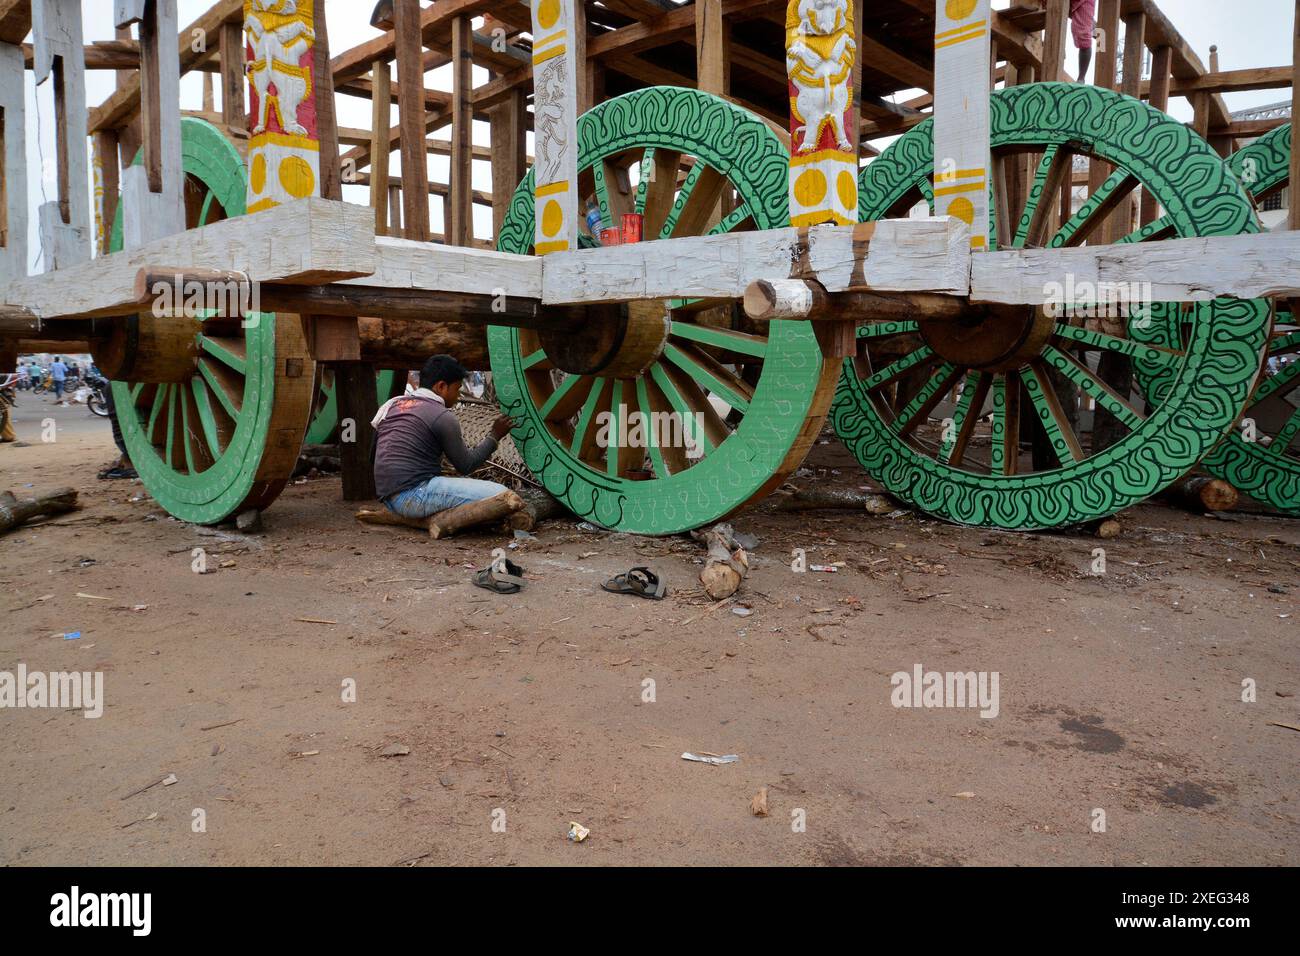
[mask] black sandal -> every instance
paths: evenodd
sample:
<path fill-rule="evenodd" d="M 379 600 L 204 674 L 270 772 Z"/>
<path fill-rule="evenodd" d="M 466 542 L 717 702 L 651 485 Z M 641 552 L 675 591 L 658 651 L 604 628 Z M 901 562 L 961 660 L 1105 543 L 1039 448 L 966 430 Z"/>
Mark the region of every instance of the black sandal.
<path fill-rule="evenodd" d="M 648 599 L 661 600 L 667 595 L 666 586 L 654 572 L 645 567 L 634 567 L 625 573 L 617 575 L 601 584 L 601 588 L 611 593 L 629 594 Z"/>
<path fill-rule="evenodd" d="M 476 572 L 471 583 L 475 585 L 499 594 L 514 594 L 519 592 L 525 584 L 523 568 L 506 559 L 499 565 L 495 562 L 487 567 Z"/>

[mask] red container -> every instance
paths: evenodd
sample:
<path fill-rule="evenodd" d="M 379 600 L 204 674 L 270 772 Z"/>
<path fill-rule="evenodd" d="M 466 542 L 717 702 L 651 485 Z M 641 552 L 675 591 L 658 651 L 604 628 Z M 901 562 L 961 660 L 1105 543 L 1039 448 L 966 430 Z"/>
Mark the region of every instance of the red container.
<path fill-rule="evenodd" d="M 642 241 L 643 215 L 634 213 L 627 213 L 622 215 L 622 244 L 636 243 Z"/>
<path fill-rule="evenodd" d="M 610 227 L 601 230 L 600 238 L 602 246 L 615 246 L 621 244 L 621 233 L 619 229 L 614 227 Z"/>

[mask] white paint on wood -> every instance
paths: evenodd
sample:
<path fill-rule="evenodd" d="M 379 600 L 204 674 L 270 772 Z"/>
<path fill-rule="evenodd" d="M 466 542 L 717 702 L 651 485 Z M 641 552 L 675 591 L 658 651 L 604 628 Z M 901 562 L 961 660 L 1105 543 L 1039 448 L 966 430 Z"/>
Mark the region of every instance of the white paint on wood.
<path fill-rule="evenodd" d="M 340 284 L 501 296 L 503 307 L 509 297 L 541 298 L 544 258 L 389 237 L 378 237 L 375 241 L 376 262 L 374 274 Z"/>
<path fill-rule="evenodd" d="M 27 276 L 28 254 L 27 230 L 28 223 L 27 166 L 25 134 L 24 60 L 21 48 L 14 44 L 0 43 L 0 110 L 4 124 L 4 156 L 0 158 L 4 165 L 0 173 L 3 178 L 6 207 L 0 214 L 5 216 L 5 244 L 0 247 L 0 282 Z"/>
<path fill-rule="evenodd" d="M 1149 243 L 1041 250 L 995 251 L 972 258 L 971 297 L 973 301 L 1038 305 L 1054 302 L 1072 304 L 1114 301 L 1118 291 L 1127 302 L 1205 301 L 1220 297 L 1253 298 L 1300 295 L 1300 232 L 1281 232 L 1227 237 L 1180 239 Z"/>
<path fill-rule="evenodd" d="M 62 129 L 56 129 L 56 140 L 66 144 L 67 195 L 61 196 L 62 205 L 68 210 L 68 219 L 63 219 L 60 200 L 48 202 L 38 207 L 38 222 L 44 268 L 48 271 L 83 262 L 90 257 L 91 237 L 87 120 L 83 36 L 80 3 L 76 0 L 32 0 L 35 83 L 39 85 L 48 79 L 59 60 L 58 68 L 62 70 L 64 104 Z"/>
<path fill-rule="evenodd" d="M 989 130 L 990 115 L 989 98 L 991 43 L 991 0 L 935 0 L 935 84 L 934 107 L 935 215 L 954 215 L 971 225 L 970 243 L 974 251 L 988 250 L 990 159 Z"/>
<path fill-rule="evenodd" d="M 158 76 L 142 80 L 144 84 L 157 82 L 160 115 L 156 118 L 160 128 L 161 192 L 151 192 L 145 165 L 130 165 L 121 172 L 123 213 L 123 248 L 135 248 L 153 240 L 181 232 L 185 230 L 184 185 L 180 125 L 180 63 L 174 38 L 178 32 L 177 0 L 155 0 L 153 7 L 153 31 L 158 47 Z M 119 3 L 119 16 L 124 15 L 123 7 L 132 7 L 131 3 Z"/>
<path fill-rule="evenodd" d="M 115 6 L 114 25 L 118 28 L 125 28 L 144 19 L 146 10 L 147 0 L 116 0 Z"/>
<path fill-rule="evenodd" d="M 578 108 L 577 71 L 584 66 L 575 59 L 575 0 L 531 0 L 533 32 L 532 61 L 534 78 L 535 180 L 535 249 L 538 255 L 577 249 L 579 216 L 577 184 L 577 112 Z"/>
<path fill-rule="evenodd" d="M 252 281 L 314 284 L 372 274 L 376 265 L 373 214 L 368 207 L 310 197 L 260 213 L 229 219 L 152 242 L 132 250 L 104 256 L 56 272 L 14 281 L 0 288 L 0 298 L 6 304 L 22 307 L 41 318 L 93 317 L 133 312 L 135 277 L 141 268 L 161 268 L 231 270 L 246 273 Z"/>
<path fill-rule="evenodd" d="M 803 278 L 816 278 L 827 290 L 928 291 L 965 295 L 969 289 L 969 249 L 965 224 L 947 218 L 897 220 L 854 226 L 821 226 L 803 230 L 793 228 L 675 239 L 554 254 L 543 260 L 543 301 L 551 305 L 667 298 L 741 298 L 750 281 L 787 277 L 796 272 Z"/>

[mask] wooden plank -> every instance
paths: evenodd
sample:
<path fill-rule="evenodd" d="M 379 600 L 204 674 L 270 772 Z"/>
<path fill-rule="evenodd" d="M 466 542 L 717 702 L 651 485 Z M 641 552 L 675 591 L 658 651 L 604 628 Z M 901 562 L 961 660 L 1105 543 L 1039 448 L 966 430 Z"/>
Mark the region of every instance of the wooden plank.
<path fill-rule="evenodd" d="M 579 65 L 575 59 L 575 0 L 533 0 L 531 5 L 533 24 L 534 115 L 535 133 L 535 250 L 538 255 L 577 249 L 580 212 L 577 182 L 577 117 L 578 103 L 577 74 Z"/>
<path fill-rule="evenodd" d="M 1068 32 L 1069 0 L 1046 0 L 1046 24 L 1044 30 L 1044 36 L 1042 66 L 1039 77 L 1042 82 L 1059 82 L 1064 76 L 1064 59 Z"/>
<path fill-rule="evenodd" d="M 373 244 L 373 267 L 370 274 L 355 280 L 344 280 L 339 284 L 470 294 L 497 294 L 498 290 L 509 298 L 541 299 L 542 293 L 543 259 L 476 248 L 464 248 L 392 237 L 380 237 Z"/>
<path fill-rule="evenodd" d="M 228 127 L 247 130 L 247 118 L 245 98 L 245 72 L 246 52 L 242 25 L 235 22 L 223 22 L 219 31 L 220 59 L 222 82 L 222 111 L 223 121 Z"/>
<path fill-rule="evenodd" d="M 404 230 L 406 237 L 419 240 L 427 239 L 429 232 L 429 211 L 427 193 L 427 160 L 423 145 L 426 122 L 423 94 L 424 87 L 421 40 L 419 35 L 420 9 L 418 0 L 394 0 L 395 37 L 398 81 L 401 86 L 401 99 L 399 103 L 399 118 Z"/>
<path fill-rule="evenodd" d="M 103 130 L 93 135 L 94 151 L 93 155 L 95 194 L 95 236 L 97 254 L 104 255 L 109 253 L 114 222 L 117 214 L 120 190 L 120 170 L 118 157 L 119 135 L 115 130 Z"/>
<path fill-rule="evenodd" d="M 1134 98 L 1139 97 L 1146 49 L 1145 42 L 1145 14 L 1138 11 L 1124 16 L 1124 50 L 1123 71 L 1120 92 Z M 1133 231 L 1136 226 L 1134 219 L 1135 197 L 1129 194 L 1120 202 L 1117 209 L 1107 220 L 1102 234 L 1108 242 L 1117 242 Z"/>
<path fill-rule="evenodd" d="M 387 141 L 391 120 L 391 102 L 389 91 L 391 76 L 389 63 L 377 59 L 373 64 L 371 73 L 375 94 L 372 99 L 372 129 L 370 135 L 372 160 L 370 186 L 370 200 L 375 216 L 375 232 L 380 236 L 388 234 L 388 213 L 390 148 Z"/>
<path fill-rule="evenodd" d="M 526 148 L 525 133 L 521 120 L 526 108 L 525 92 L 521 89 L 514 89 L 505 100 L 491 109 L 490 136 L 492 151 L 493 239 L 499 235 L 516 188 L 526 172 Z"/>
<path fill-rule="evenodd" d="M 318 194 L 325 199 L 342 200 L 342 184 L 338 143 L 338 132 L 333 81 L 329 69 L 329 42 L 324 0 L 312 0 L 315 38 L 312 50 L 312 92 L 316 113 L 316 137 L 319 147 L 319 162 L 320 172 Z"/>
<path fill-rule="evenodd" d="M 724 300 L 741 298 L 751 281 L 789 276 L 793 262 L 797 278 L 816 279 L 829 291 L 862 290 L 891 291 L 927 291 L 961 295 L 968 291 L 970 262 L 968 225 L 951 217 L 880 221 L 852 226 L 822 226 L 683 238 L 555 254 L 544 259 L 542 300 L 553 305 L 684 297 Z"/>
<path fill-rule="evenodd" d="M 990 0 L 958 5 L 935 0 L 935 125 L 934 136 L 935 214 L 955 216 L 970 225 L 971 249 L 986 252 L 989 246 L 990 112 L 988 89 L 991 49 Z M 961 17 L 950 16 L 950 12 L 962 13 Z"/>
<path fill-rule="evenodd" d="M 135 301 L 134 279 L 140 268 L 157 267 L 234 270 L 245 272 L 252 281 L 317 283 L 373 273 L 376 261 L 373 221 L 368 208 L 311 197 L 260 213 L 229 219 L 162 239 L 129 251 L 76 264 L 58 272 L 11 281 L 0 292 L 8 304 L 24 306 L 38 317 L 92 317 L 136 311 L 123 305 Z"/>
<path fill-rule="evenodd" d="M 971 301 L 1040 305 L 1054 301 L 1097 302 L 1122 294 L 1125 301 L 1205 301 L 1224 296 L 1249 299 L 1300 294 L 1300 232 L 1280 232 L 1226 237 L 1166 240 L 1161 242 L 1089 246 L 1062 249 L 1002 251 L 972 258 Z"/>
<path fill-rule="evenodd" d="M 1291 188 L 1291 197 L 1288 218 L 1288 227 L 1293 230 L 1300 230 L 1300 201 L 1297 201 L 1298 184 L 1300 184 L 1300 148 L 1296 148 L 1296 144 L 1300 143 L 1300 129 L 1295 128 L 1300 121 L 1300 0 L 1297 0 L 1293 20 L 1293 94 L 1291 119 L 1292 125 L 1292 146 L 1290 158 L 1289 173 Z"/>
<path fill-rule="evenodd" d="M 387 61 L 396 59 L 404 30 L 415 29 L 415 42 L 420 45 L 433 46 L 455 18 L 462 16 L 472 18 L 501 3 L 501 0 L 441 0 L 430 7 L 420 10 L 417 3 L 416 18 L 404 26 L 400 25 L 396 11 L 402 0 L 394 0 L 394 30 L 341 53 L 332 60 L 332 68 L 336 83 L 365 75 L 377 58 Z"/>
<path fill-rule="evenodd" d="M 1292 87 L 1292 68 L 1288 66 L 1275 67 L 1258 67 L 1227 71 L 1208 72 L 1198 77 L 1185 79 L 1181 78 L 1173 80 L 1170 93 L 1176 96 L 1187 96 L 1199 92 L 1217 94 L 1287 88 Z M 1153 81 L 1144 81 L 1142 85 L 1143 98 L 1150 96 Z"/>
<path fill-rule="evenodd" d="M 16 44 L 0 41 L 0 138 L 3 166 L 0 170 L 0 284 L 26 276 L 28 267 L 28 205 L 24 65 L 21 51 Z"/>
<path fill-rule="evenodd" d="M 1149 86 L 1150 106 L 1163 112 L 1167 112 L 1171 85 L 1172 49 L 1165 44 L 1154 51 L 1152 62 L 1151 80 Z M 1140 225 L 1146 225 L 1154 221 L 1160 215 L 1158 203 L 1154 195 L 1144 190 L 1141 202 L 1140 217 Z"/>
<path fill-rule="evenodd" d="M 445 205 L 445 228 L 451 245 L 468 246 L 473 240 L 472 177 L 473 170 L 472 137 L 472 78 L 473 56 L 470 17 L 462 16 L 453 20 L 451 28 L 452 38 L 452 126 L 451 133 L 452 153 L 449 166 L 449 196 Z"/>
<path fill-rule="evenodd" d="M 21 44 L 32 28 L 32 9 L 31 0 L 0 0 L 0 43 L 13 44 Z"/>
<path fill-rule="evenodd" d="M 91 232 L 88 158 L 85 144 L 87 129 L 81 12 L 78 0 L 33 0 L 34 77 L 38 86 L 54 75 L 57 187 L 58 199 L 39 205 L 37 212 L 43 264 L 46 271 L 63 268 L 86 260 L 90 255 Z"/>
<path fill-rule="evenodd" d="M 143 164 L 126 166 L 121 173 L 123 205 L 123 248 L 129 249 L 185 230 L 184 179 L 181 150 L 180 117 L 180 62 L 171 55 L 171 37 L 178 32 L 177 0 L 157 0 L 139 8 L 144 18 L 136 20 L 136 5 L 119 1 L 116 27 L 124 28 L 136 22 L 140 36 L 141 61 L 139 75 L 141 126 L 143 133 Z"/>
<path fill-rule="evenodd" d="M 788 179 L 791 226 L 811 226 L 826 223 L 845 225 L 857 222 L 857 153 L 852 124 L 853 104 L 852 79 L 857 50 L 853 5 L 847 0 L 837 0 L 817 5 L 790 0 L 786 23 L 786 60 L 790 109 L 791 156 Z"/>

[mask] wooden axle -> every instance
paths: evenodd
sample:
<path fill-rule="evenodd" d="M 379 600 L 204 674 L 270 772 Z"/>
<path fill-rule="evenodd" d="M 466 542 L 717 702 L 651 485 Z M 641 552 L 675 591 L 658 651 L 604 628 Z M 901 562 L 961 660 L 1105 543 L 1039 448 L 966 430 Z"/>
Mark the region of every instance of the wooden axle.
<path fill-rule="evenodd" d="M 746 314 L 757 322 L 780 319 L 838 321 L 957 320 L 970 316 L 971 306 L 963 297 L 933 293 L 878 292 L 864 291 L 829 292 L 816 280 L 792 279 L 760 280 L 751 283 L 745 290 L 743 303 Z"/>

